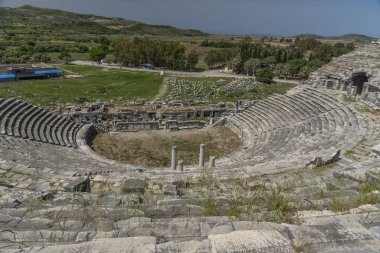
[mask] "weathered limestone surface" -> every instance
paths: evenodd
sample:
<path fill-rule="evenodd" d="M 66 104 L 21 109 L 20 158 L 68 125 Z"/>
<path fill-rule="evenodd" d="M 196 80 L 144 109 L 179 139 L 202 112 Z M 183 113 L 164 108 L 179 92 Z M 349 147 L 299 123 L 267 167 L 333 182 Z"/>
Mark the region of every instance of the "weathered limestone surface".
<path fill-rule="evenodd" d="M 212 253 L 248 253 L 252 252 L 257 253 L 261 252 L 266 253 L 274 252 L 285 253 L 293 253 L 294 251 L 289 241 L 278 232 L 276 231 L 266 231 L 255 230 L 251 231 L 237 231 L 227 234 L 213 235 L 209 236 L 210 244 Z"/>
<path fill-rule="evenodd" d="M 156 240 L 154 237 L 133 237 L 135 238 L 111 239 L 100 239 L 89 242 L 84 242 L 84 243 L 68 245 L 52 246 L 28 249 L 25 249 L 26 251 L 32 253 L 49 253 L 53 252 L 58 253 L 76 253 L 95 252 L 118 253 L 151 253 L 155 252 L 155 248 Z"/>

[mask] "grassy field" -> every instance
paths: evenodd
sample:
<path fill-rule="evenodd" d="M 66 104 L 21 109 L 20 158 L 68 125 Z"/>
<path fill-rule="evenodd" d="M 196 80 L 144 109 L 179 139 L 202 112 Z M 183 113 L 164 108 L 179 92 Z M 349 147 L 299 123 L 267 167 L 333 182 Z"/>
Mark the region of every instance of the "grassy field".
<path fill-rule="evenodd" d="M 0 85 L 0 97 L 16 97 L 25 101 L 38 105 L 44 105 L 62 103 L 79 103 L 100 100 L 104 101 L 125 99 L 130 100 L 138 98 L 144 98 L 151 99 L 157 94 L 163 81 L 159 74 L 149 73 L 131 72 L 115 69 L 105 69 L 97 67 L 65 66 L 61 66 L 67 74 L 77 73 L 83 77 L 59 79 L 22 81 Z"/>
<path fill-rule="evenodd" d="M 206 144 L 206 160 L 210 156 L 222 157 L 228 154 L 235 149 L 241 144 L 239 137 L 228 128 L 222 127 L 216 128 L 207 128 L 199 130 L 183 130 L 179 132 L 155 131 L 132 133 L 118 133 L 110 134 L 106 133 L 97 135 L 92 146 L 95 151 L 108 158 L 131 164 L 150 166 L 169 166 L 171 157 L 171 146 L 177 146 L 178 154 L 178 159 L 184 160 L 185 165 L 196 164 L 198 160 L 199 148 L 199 144 Z"/>

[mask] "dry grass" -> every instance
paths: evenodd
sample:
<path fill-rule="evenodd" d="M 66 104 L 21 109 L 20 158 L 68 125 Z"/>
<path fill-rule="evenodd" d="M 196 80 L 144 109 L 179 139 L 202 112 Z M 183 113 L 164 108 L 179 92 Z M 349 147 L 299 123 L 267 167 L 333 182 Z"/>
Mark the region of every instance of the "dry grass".
<path fill-rule="evenodd" d="M 222 157 L 228 154 L 239 146 L 241 142 L 238 136 L 229 129 L 224 127 L 218 127 L 216 128 L 207 128 L 199 130 L 186 130 L 177 132 L 159 131 L 154 131 L 134 133 L 118 133 L 110 134 L 106 133 L 98 135 L 93 143 L 93 149 L 100 154 L 112 159 L 131 164 L 147 166 L 169 166 L 171 157 L 171 146 L 177 146 L 178 158 L 184 160 L 185 164 L 194 164 L 198 161 L 199 145 L 203 143 L 206 144 L 206 157 L 213 156 Z"/>

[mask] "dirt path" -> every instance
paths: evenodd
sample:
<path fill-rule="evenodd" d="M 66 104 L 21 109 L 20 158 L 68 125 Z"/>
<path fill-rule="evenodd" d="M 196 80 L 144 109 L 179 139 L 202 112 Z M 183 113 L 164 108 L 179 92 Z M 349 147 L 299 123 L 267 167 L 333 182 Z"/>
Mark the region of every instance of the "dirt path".
<path fill-rule="evenodd" d="M 167 70 L 165 74 L 169 76 L 186 77 L 198 77 L 200 78 L 205 77 L 209 77 L 232 78 L 255 78 L 251 76 L 232 74 L 234 73 L 229 73 L 223 72 L 219 70 L 209 70 L 201 72 L 193 72 L 177 71 Z M 160 73 L 160 70 L 155 70 L 135 68 L 123 67 L 118 66 L 120 65 L 97 64 L 89 61 L 74 61 L 70 63 L 72 64 L 82 66 L 96 66 L 106 68 L 118 69 L 122 69 L 131 71 L 144 72 L 156 73 Z M 285 83 L 298 84 L 302 81 L 298 80 L 284 79 L 274 79 L 274 81 L 281 83 Z"/>
<path fill-rule="evenodd" d="M 161 86 L 160 87 L 158 94 L 152 99 L 152 101 L 156 101 L 161 99 L 165 97 L 169 90 L 169 78 L 167 77 L 165 77 Z"/>
<path fill-rule="evenodd" d="M 165 72 L 167 76 L 188 77 L 223 77 L 228 78 L 226 77 L 233 78 L 255 78 L 251 76 L 242 75 L 238 75 L 231 73 L 222 72 L 219 70 L 211 70 L 200 72 L 190 72 L 180 71 L 166 70 Z M 118 65 L 98 64 L 88 61 L 74 61 L 70 63 L 72 64 L 82 66 L 95 66 L 105 68 L 117 69 L 121 69 L 130 71 L 141 72 L 159 73 L 162 71 L 160 70 L 154 70 L 137 68 L 121 67 Z"/>

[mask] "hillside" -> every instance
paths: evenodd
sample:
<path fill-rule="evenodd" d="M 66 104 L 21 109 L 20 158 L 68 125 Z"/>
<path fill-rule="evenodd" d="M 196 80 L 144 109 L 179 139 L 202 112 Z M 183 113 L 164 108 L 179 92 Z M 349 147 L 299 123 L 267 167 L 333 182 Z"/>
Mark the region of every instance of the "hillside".
<path fill-rule="evenodd" d="M 315 34 L 301 34 L 294 37 L 299 38 L 311 38 L 316 39 L 335 40 L 347 41 L 358 42 L 369 42 L 374 40 L 374 38 L 366 35 L 356 34 L 348 34 L 336 36 L 323 36 Z"/>
<path fill-rule="evenodd" d="M 139 34 L 152 35 L 181 36 L 203 36 L 207 34 L 197 30 L 184 30 L 169 26 L 150 25 L 127 19 L 103 17 L 94 15 L 79 14 L 60 10 L 39 8 L 28 5 L 17 8 L 8 8 L 0 7 L 0 26 L 5 32 L 19 34 L 21 33 L 45 35 L 67 35 L 75 33 L 96 34 L 116 34 L 141 35 Z"/>

